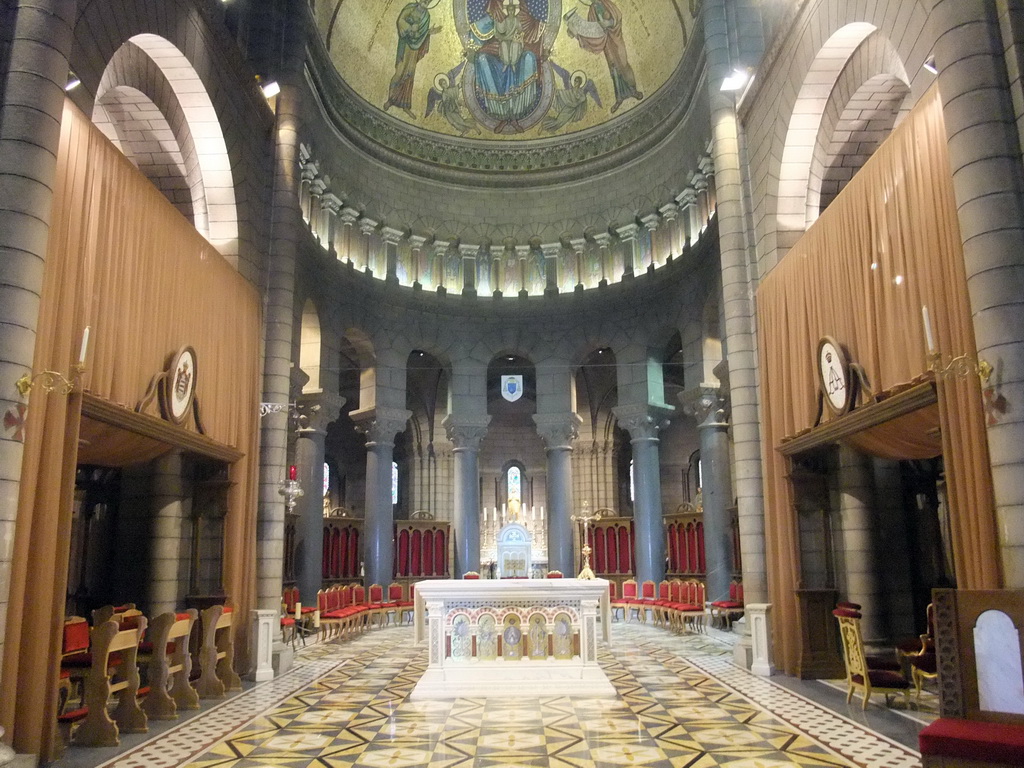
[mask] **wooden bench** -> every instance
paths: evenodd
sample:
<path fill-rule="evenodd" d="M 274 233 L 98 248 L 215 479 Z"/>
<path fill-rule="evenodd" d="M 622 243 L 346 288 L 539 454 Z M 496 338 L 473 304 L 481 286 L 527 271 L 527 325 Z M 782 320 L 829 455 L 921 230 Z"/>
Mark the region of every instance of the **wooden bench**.
<path fill-rule="evenodd" d="M 233 668 L 233 610 L 230 606 L 215 605 L 202 611 L 202 637 L 199 654 L 201 673 L 196 685 L 199 698 L 223 698 L 227 691 L 241 690 L 241 680 Z"/>
<path fill-rule="evenodd" d="M 141 646 L 144 656 L 148 656 L 148 678 L 149 690 L 141 706 L 151 720 L 177 720 L 177 709 L 194 710 L 200 707 L 198 694 L 190 682 L 192 663 L 189 648 L 189 641 L 198 613 L 194 608 L 182 613 L 166 612 L 153 619 L 149 626 L 149 641 Z"/>
<path fill-rule="evenodd" d="M 923 768 L 1007 768 L 1024 765 L 1024 682 L 1021 672 L 1024 662 L 1021 639 L 1024 628 L 1024 590 L 963 591 L 940 589 L 933 592 L 935 619 L 935 641 L 939 678 L 940 718 L 922 730 L 918 738 Z"/>
<path fill-rule="evenodd" d="M 90 637 L 91 668 L 84 682 L 83 705 L 77 710 L 60 715 L 57 721 L 69 730 L 74 724 L 78 724 L 71 740 L 76 745 L 93 747 L 118 746 L 120 733 L 142 733 L 148 730 L 147 716 L 138 705 L 137 697 L 140 680 L 137 665 L 138 648 L 147 626 L 146 618 L 137 616 L 123 626 L 111 619 L 93 628 Z M 110 696 L 116 694 L 119 699 L 112 718 L 108 713 L 107 706 Z"/>

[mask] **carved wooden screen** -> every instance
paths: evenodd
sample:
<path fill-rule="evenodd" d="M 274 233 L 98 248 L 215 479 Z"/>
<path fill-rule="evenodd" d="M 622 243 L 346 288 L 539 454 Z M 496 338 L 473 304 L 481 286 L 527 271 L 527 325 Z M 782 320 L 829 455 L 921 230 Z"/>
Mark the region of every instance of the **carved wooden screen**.
<path fill-rule="evenodd" d="M 616 576 L 624 577 L 633 576 L 633 549 L 634 534 L 632 517 L 600 516 L 592 521 L 588 530 L 588 542 L 592 549 L 591 566 L 597 576 L 604 578 Z M 607 511 L 613 515 L 612 510 Z M 599 515 L 603 510 L 598 510 Z"/>
<path fill-rule="evenodd" d="M 325 582 L 348 581 L 360 578 L 361 554 L 362 520 L 338 518 L 339 519 L 325 519 L 323 537 L 323 578 Z"/>
<path fill-rule="evenodd" d="M 450 578 L 451 548 L 450 522 L 429 520 L 402 520 L 395 523 L 395 578 L 400 580 L 430 578 Z"/>

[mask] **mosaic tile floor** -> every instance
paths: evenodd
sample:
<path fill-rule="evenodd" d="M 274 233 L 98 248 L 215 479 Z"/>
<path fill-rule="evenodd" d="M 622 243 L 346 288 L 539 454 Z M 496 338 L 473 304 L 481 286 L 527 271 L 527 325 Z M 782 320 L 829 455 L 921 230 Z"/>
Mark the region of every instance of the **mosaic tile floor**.
<path fill-rule="evenodd" d="M 707 636 L 679 636 L 647 626 L 615 624 L 611 649 L 603 648 L 599 660 L 619 693 L 618 698 L 541 697 L 507 702 L 499 698 L 414 701 L 406 700 L 426 665 L 426 647 L 414 645 L 409 627 L 372 631 L 352 641 L 313 646 L 300 652 L 300 662 L 288 674 L 245 692 L 102 764 L 102 768 L 208 768 L 386 766 L 393 768 L 442 767 L 554 766 L 561 768 L 637 766 L 779 768 L 784 766 L 909 767 L 920 765 L 918 754 L 850 719 L 770 681 L 753 676 L 731 663 L 731 648 Z"/>

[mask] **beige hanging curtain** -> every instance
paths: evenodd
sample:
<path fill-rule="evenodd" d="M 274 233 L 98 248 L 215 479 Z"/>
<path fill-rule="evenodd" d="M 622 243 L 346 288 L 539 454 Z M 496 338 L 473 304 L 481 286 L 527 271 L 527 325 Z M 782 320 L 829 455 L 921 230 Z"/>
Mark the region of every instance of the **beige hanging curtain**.
<path fill-rule="evenodd" d="M 789 673 L 795 672 L 799 652 L 800 630 L 794 593 L 800 579 L 800 545 L 785 457 L 777 450 L 782 440 L 812 426 L 816 408 L 816 355 L 819 338 L 830 334 L 847 347 L 852 360 L 864 366 L 873 390 L 883 391 L 919 378 L 928 368 L 922 306 L 928 306 L 937 346 L 945 356 L 976 355 L 941 103 L 934 87 L 760 286 L 757 294 L 765 467 L 766 544 L 777 662 Z M 971 376 L 939 381 L 938 396 L 942 448 L 946 471 L 958 586 L 969 589 L 998 588 L 1000 582 L 992 484 L 979 379 Z"/>
<path fill-rule="evenodd" d="M 223 587 L 242 618 L 254 606 L 258 407 L 260 399 L 260 302 L 258 294 L 83 115 L 67 101 L 62 121 L 52 219 L 33 369 L 68 372 L 78 357 L 83 328 L 92 326 L 83 387 L 96 396 L 131 408 L 142 398 L 152 375 L 164 368 L 168 356 L 186 343 L 197 351 L 197 389 L 208 437 L 245 454 L 229 469 L 232 486 L 225 526 Z M 0 701 L 0 719 L 19 752 L 50 754 L 68 566 L 71 513 L 82 395 L 47 394 L 37 387 L 30 395 L 3 664 L 4 690 L 18 692 Z M 244 619 L 235 646 L 246 649 Z"/>

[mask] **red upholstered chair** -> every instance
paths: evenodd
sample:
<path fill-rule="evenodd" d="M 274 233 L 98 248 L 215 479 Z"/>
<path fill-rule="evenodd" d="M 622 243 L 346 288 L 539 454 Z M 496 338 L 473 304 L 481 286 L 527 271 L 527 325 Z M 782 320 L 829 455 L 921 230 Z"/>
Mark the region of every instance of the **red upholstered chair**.
<path fill-rule="evenodd" d="M 93 659 L 89 652 L 90 628 L 86 619 L 82 617 L 69 617 L 65 619 L 62 640 L 58 714 L 62 714 L 71 696 L 73 687 L 81 691 L 81 684 L 87 675 Z"/>
<path fill-rule="evenodd" d="M 630 617 L 630 613 L 633 606 L 636 605 L 639 599 L 637 582 L 633 579 L 629 579 L 623 582 L 621 596 L 612 602 L 612 610 L 619 609 L 623 611 L 624 620 L 628 622 Z"/>
<path fill-rule="evenodd" d="M 351 606 L 352 610 L 351 615 L 350 631 L 365 631 L 369 626 L 371 608 L 368 601 L 367 589 L 362 585 L 357 583 L 352 585 L 351 594 Z"/>
<path fill-rule="evenodd" d="M 652 616 L 655 624 L 664 627 L 668 625 L 668 607 L 670 600 L 670 584 L 667 580 L 663 580 L 658 585 L 658 590 L 655 598 L 652 602 Z"/>
<path fill-rule="evenodd" d="M 855 690 L 860 689 L 863 693 L 862 709 L 866 709 L 872 692 L 882 693 L 888 706 L 889 695 L 902 694 L 909 709 L 909 692 L 910 684 L 901 672 L 889 669 L 878 669 L 870 666 L 865 651 L 860 627 L 861 615 L 858 611 L 845 608 L 837 608 L 833 612 L 839 623 L 847 675 L 848 692 L 847 701 L 851 701 Z"/>
<path fill-rule="evenodd" d="M 714 601 L 710 604 L 710 610 L 713 622 L 720 623 L 725 630 L 731 628 L 731 622 L 743 615 L 744 610 L 743 591 L 742 582 L 732 580 L 729 590 L 729 599 Z"/>
<path fill-rule="evenodd" d="M 671 623 L 675 629 L 703 632 L 705 611 L 704 601 L 705 595 L 705 588 L 703 583 L 696 580 L 688 580 L 679 583 L 677 590 L 673 593 L 670 586 L 670 594 L 678 594 L 678 602 L 673 597 L 669 607 Z"/>

